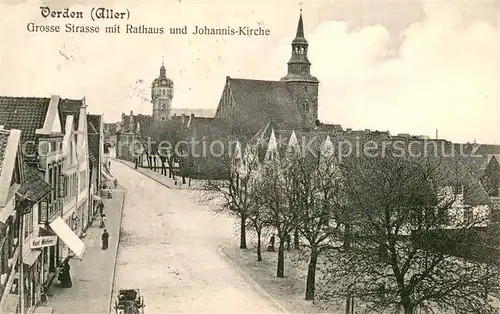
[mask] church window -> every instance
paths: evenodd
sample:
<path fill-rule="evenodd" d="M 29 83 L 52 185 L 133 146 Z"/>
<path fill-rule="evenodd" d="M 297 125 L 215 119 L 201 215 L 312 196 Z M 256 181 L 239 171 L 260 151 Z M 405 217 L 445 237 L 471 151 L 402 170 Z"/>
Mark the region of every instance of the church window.
<path fill-rule="evenodd" d="M 162 94 L 165 95 L 165 91 L 166 90 L 162 89 Z"/>
<path fill-rule="evenodd" d="M 304 112 L 308 112 L 309 110 L 309 104 L 305 102 L 304 104 L 303 102 L 303 110 Z"/>
<path fill-rule="evenodd" d="M 308 91 L 307 86 L 304 86 L 304 91 L 307 92 Z"/>

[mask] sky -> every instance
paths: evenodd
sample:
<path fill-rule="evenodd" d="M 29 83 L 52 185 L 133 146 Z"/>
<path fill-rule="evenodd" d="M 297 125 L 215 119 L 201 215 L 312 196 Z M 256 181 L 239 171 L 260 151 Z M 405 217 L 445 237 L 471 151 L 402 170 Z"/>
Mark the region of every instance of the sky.
<path fill-rule="evenodd" d="M 86 98 L 90 113 L 103 114 L 106 122 L 118 122 L 123 112 L 151 114 L 150 83 L 158 76 L 163 57 L 168 77 L 174 81 L 173 108 L 195 108 L 216 109 L 226 77 L 277 80 L 284 76 L 291 51 L 290 43 L 295 35 L 300 6 L 298 1 L 255 0 L 169 1 L 106 1 L 105 8 L 130 12 L 130 20 L 100 20 L 94 23 L 89 16 L 92 7 L 103 7 L 102 2 L 57 0 L 53 1 L 25 1 L 1 0 L 0 7 L 0 96 L 48 97 L 54 93 L 64 98 Z M 456 142 L 500 143 L 499 54 L 499 2 L 477 1 L 350 1 L 302 1 L 305 32 L 313 74 L 320 80 L 319 101 L 319 120 L 354 129 L 389 130 L 391 134 L 406 133 L 435 137 L 437 128 L 439 137 Z M 196 25 L 212 27 L 245 26 L 270 28 L 271 35 L 266 37 L 177 35 L 169 35 L 168 28 L 185 26 L 191 29 Z M 26 30 L 30 21 L 40 25 L 60 25 L 63 29 L 66 23 L 101 26 L 100 34 L 31 33 Z M 165 34 L 104 34 L 104 26 L 128 24 L 165 28 Z M 67 9 L 84 12 L 84 19 L 46 19 L 41 16 L 40 6 L 47 6 L 54 10 Z"/>

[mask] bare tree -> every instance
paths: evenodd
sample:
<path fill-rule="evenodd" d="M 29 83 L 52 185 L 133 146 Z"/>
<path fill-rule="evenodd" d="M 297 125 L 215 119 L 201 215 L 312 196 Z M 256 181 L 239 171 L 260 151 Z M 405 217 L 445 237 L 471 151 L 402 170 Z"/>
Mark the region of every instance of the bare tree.
<path fill-rule="evenodd" d="M 261 193 L 261 198 L 265 208 L 265 216 L 264 220 L 267 224 L 275 229 L 279 240 L 277 268 L 277 277 L 284 278 L 284 261 L 285 243 L 288 239 L 290 232 L 295 228 L 296 216 L 294 212 L 295 207 L 290 203 L 290 195 L 294 193 L 293 184 L 287 177 L 288 173 L 287 167 L 287 162 L 276 159 L 268 161 L 262 166 L 261 171 L 262 178 L 261 183 L 264 193 Z"/>
<path fill-rule="evenodd" d="M 174 165 L 176 158 L 176 152 L 175 150 L 179 148 L 179 144 L 184 138 L 184 133 L 181 124 L 174 120 L 167 121 L 156 121 L 150 124 L 144 131 L 146 137 L 149 137 L 154 144 L 156 154 L 159 158 L 161 162 L 161 173 L 166 176 L 167 172 L 166 165 L 168 165 L 169 178 L 175 178 L 173 171 Z"/>
<path fill-rule="evenodd" d="M 305 245 L 309 251 L 309 258 L 305 296 L 305 300 L 313 300 L 315 293 L 316 270 L 318 259 L 322 253 L 330 249 L 340 249 L 343 245 L 343 241 L 335 241 L 336 236 L 340 234 L 345 223 L 343 219 L 345 198 L 341 171 L 333 151 L 322 151 L 316 156 L 292 156 L 289 160 L 288 176 L 293 188 L 293 197 L 290 205 L 296 207 L 293 211 L 296 216 L 296 223 L 297 229 L 306 241 Z"/>
<path fill-rule="evenodd" d="M 492 296 L 484 292 L 498 289 L 498 267 L 486 266 L 484 262 L 475 260 L 449 252 L 451 244 L 466 246 L 473 243 L 460 243 L 460 239 L 476 228 L 484 226 L 486 215 L 480 211 L 466 214 L 467 207 L 463 204 L 465 199 L 478 205 L 487 201 L 481 188 L 463 165 L 458 158 L 391 156 L 379 157 L 360 156 L 345 162 L 343 169 L 348 199 L 349 212 L 354 213 L 349 249 L 342 253 L 335 252 L 329 255 L 329 267 L 323 279 L 323 290 L 319 298 L 332 301 L 337 297 L 354 295 L 366 308 L 367 312 L 374 313 L 390 310 L 412 314 L 417 310 L 427 313 L 497 313 L 490 301 Z M 465 198 L 464 191 L 469 195 Z"/>
<path fill-rule="evenodd" d="M 256 157 L 238 158 L 232 159 L 227 179 L 223 180 L 207 180 L 205 188 L 216 192 L 216 194 L 223 197 L 223 205 L 222 209 L 237 217 L 240 225 L 240 249 L 247 249 L 246 226 L 252 199 L 251 195 L 252 191 L 252 184 L 258 165 L 256 161 Z M 237 142 L 238 149 L 241 153 L 241 148 Z"/>
<path fill-rule="evenodd" d="M 257 261 L 262 261 L 262 237 L 264 232 L 269 226 L 267 220 L 266 222 L 265 203 L 262 197 L 260 197 L 266 193 L 266 188 L 261 179 L 258 172 L 255 172 L 254 178 L 251 183 L 251 191 L 250 204 L 248 212 L 248 216 L 249 226 L 255 232 L 257 236 L 257 245 L 256 249 L 257 257 Z"/>

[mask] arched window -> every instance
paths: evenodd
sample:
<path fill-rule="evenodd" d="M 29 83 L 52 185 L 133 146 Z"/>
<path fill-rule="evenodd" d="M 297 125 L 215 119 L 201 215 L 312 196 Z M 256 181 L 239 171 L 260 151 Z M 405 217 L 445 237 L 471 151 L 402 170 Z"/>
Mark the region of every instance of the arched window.
<path fill-rule="evenodd" d="M 304 112 L 308 112 L 309 110 L 309 104 L 306 102 L 304 102 L 303 105 L 303 110 Z"/>
<path fill-rule="evenodd" d="M 165 89 L 162 89 L 162 94 L 165 95 Z"/>

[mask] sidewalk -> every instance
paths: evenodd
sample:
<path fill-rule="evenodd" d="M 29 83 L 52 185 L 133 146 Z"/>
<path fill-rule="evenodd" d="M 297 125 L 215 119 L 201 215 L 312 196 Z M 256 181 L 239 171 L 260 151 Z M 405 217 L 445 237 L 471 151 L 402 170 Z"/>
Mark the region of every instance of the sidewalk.
<path fill-rule="evenodd" d="M 106 228 L 110 236 L 108 250 L 101 250 L 101 236 L 104 229 L 99 228 L 99 220 L 94 220 L 93 224 L 86 230 L 87 236 L 82 240 L 86 243 L 87 248 L 82 261 L 73 258 L 70 262 L 73 287 L 69 288 L 60 288 L 56 280 L 51 287 L 53 296 L 49 297 L 49 307 L 54 307 L 54 313 L 109 313 L 110 303 L 114 278 L 115 267 L 118 245 L 118 239 L 124 200 L 125 196 L 125 191 L 119 185 L 117 189 L 113 189 L 113 199 L 103 199 L 105 205 L 104 212 L 107 218 Z"/>
<path fill-rule="evenodd" d="M 187 184 L 182 184 L 182 177 L 176 176 L 177 181 L 177 185 L 175 185 L 175 180 L 166 176 L 161 174 L 160 170 L 155 171 L 147 168 L 138 167 L 136 170 L 141 173 L 147 176 L 161 184 L 167 187 L 172 189 L 187 190 L 203 190 L 200 180 L 192 180 L 191 186 Z M 113 160 L 126 165 L 133 169 L 135 169 L 135 166 L 133 162 L 128 161 L 121 159 L 115 159 Z M 186 177 L 186 182 L 188 179 Z M 167 171 L 168 174 L 168 168 Z"/>
<path fill-rule="evenodd" d="M 173 179 L 161 174 L 161 172 L 139 167 L 136 170 L 133 162 L 119 159 L 112 160 L 121 163 L 135 170 L 162 185 L 168 188 L 177 190 L 186 195 L 196 202 L 201 210 L 216 211 L 221 207 L 224 202 L 224 199 L 214 191 L 209 191 L 203 188 L 204 181 L 200 180 L 192 180 L 191 187 L 187 184 L 181 184 L 182 180 L 182 177 L 176 176 L 177 184 L 176 186 Z"/>

